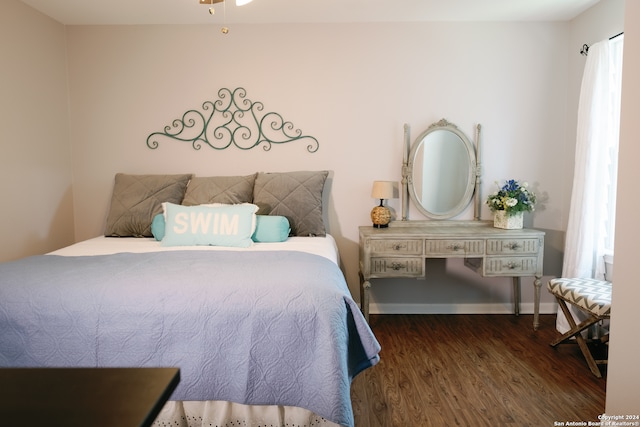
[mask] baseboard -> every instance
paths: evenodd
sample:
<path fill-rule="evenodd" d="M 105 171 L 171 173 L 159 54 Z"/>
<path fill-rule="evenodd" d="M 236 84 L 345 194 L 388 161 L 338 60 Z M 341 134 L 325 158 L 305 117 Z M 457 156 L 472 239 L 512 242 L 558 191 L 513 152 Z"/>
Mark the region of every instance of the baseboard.
<path fill-rule="evenodd" d="M 389 304 L 370 302 L 370 314 L 513 314 L 513 306 L 498 303 L 492 304 Z M 550 303 L 540 303 L 540 314 L 553 314 L 557 313 L 557 305 L 554 301 Z M 520 303 L 520 314 L 533 314 L 533 303 Z"/>

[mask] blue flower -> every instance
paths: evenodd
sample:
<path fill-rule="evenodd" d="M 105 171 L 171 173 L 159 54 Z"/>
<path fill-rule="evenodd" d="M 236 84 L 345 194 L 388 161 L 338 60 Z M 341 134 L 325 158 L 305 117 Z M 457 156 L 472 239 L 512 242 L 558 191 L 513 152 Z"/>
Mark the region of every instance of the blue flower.
<path fill-rule="evenodd" d="M 491 211 L 505 210 L 509 216 L 518 212 L 533 211 L 536 198 L 535 194 L 527 190 L 528 184 L 525 182 L 521 183 L 516 180 L 511 179 L 506 181 L 504 185 L 500 187 L 498 183 L 496 183 L 499 189 L 496 193 L 490 195 L 486 202 Z"/>

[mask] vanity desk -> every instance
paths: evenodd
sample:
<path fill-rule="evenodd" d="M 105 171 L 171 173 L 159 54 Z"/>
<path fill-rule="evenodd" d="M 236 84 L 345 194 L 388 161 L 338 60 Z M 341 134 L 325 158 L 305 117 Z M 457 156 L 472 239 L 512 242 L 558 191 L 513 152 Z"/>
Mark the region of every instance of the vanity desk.
<path fill-rule="evenodd" d="M 513 277 L 514 313 L 519 315 L 520 293 L 520 277 L 534 276 L 534 329 L 538 329 L 541 280 L 543 269 L 544 232 L 532 229 L 509 229 L 495 228 L 492 221 L 480 221 L 481 203 L 481 174 L 480 125 L 475 125 L 475 144 L 454 124 L 443 118 L 427 127 L 412 143 L 409 124 L 404 125 L 404 144 L 402 174 L 402 220 L 373 226 L 360 226 L 359 231 L 360 294 L 362 310 L 367 321 L 369 316 L 369 294 L 372 278 L 425 278 L 428 258 L 464 258 L 464 264 L 484 277 Z M 427 220 L 408 220 L 409 200 Z M 474 220 L 455 220 L 473 203 Z"/>
<path fill-rule="evenodd" d="M 375 228 L 371 226 L 360 226 L 359 231 L 360 269 L 360 297 L 362 310 L 366 319 L 369 319 L 369 294 L 372 278 L 425 278 L 427 258 L 464 258 L 464 264 L 484 277 L 513 277 L 514 313 L 519 315 L 520 291 L 520 277 L 533 275 L 535 296 L 533 328 L 537 329 L 539 325 L 539 309 L 541 280 L 543 269 L 544 232 L 531 229 L 506 230 L 493 227 L 493 222 L 485 221 L 395 221 L 387 228 Z"/>

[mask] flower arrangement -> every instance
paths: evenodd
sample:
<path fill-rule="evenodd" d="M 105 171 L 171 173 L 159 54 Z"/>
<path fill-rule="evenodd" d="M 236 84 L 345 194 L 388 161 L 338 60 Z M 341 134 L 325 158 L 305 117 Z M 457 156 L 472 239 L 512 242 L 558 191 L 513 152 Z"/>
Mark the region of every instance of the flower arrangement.
<path fill-rule="evenodd" d="M 533 211 L 536 200 L 536 195 L 527 189 L 528 185 L 526 182 L 521 183 L 512 179 L 507 181 L 501 188 L 498 183 L 499 191 L 490 195 L 486 202 L 492 212 L 499 211 L 506 211 L 507 217 L 520 212 L 529 212 Z"/>

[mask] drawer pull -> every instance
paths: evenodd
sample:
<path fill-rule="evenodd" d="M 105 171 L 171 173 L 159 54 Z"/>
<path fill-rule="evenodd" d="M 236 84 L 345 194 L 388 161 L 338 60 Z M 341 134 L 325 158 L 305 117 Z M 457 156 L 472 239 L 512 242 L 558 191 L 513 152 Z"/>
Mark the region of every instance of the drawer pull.
<path fill-rule="evenodd" d="M 458 251 L 462 249 L 464 249 L 464 245 L 463 245 L 456 243 L 447 246 L 447 249 L 453 251 Z"/>
<path fill-rule="evenodd" d="M 404 249 L 405 245 L 397 243 L 392 246 L 392 249 L 397 251 L 403 249 Z"/>
<path fill-rule="evenodd" d="M 513 270 L 517 268 L 518 266 L 519 265 L 515 262 L 510 262 L 506 264 L 506 268 L 510 270 Z"/>
<path fill-rule="evenodd" d="M 520 247 L 519 243 L 515 242 L 510 242 L 512 243 L 508 243 L 504 246 L 507 246 L 505 247 L 511 250 L 516 250 L 520 248 Z"/>
<path fill-rule="evenodd" d="M 397 271 L 402 269 L 405 267 L 403 263 L 396 262 L 392 262 L 394 263 L 391 263 L 391 269 L 395 271 Z"/>

